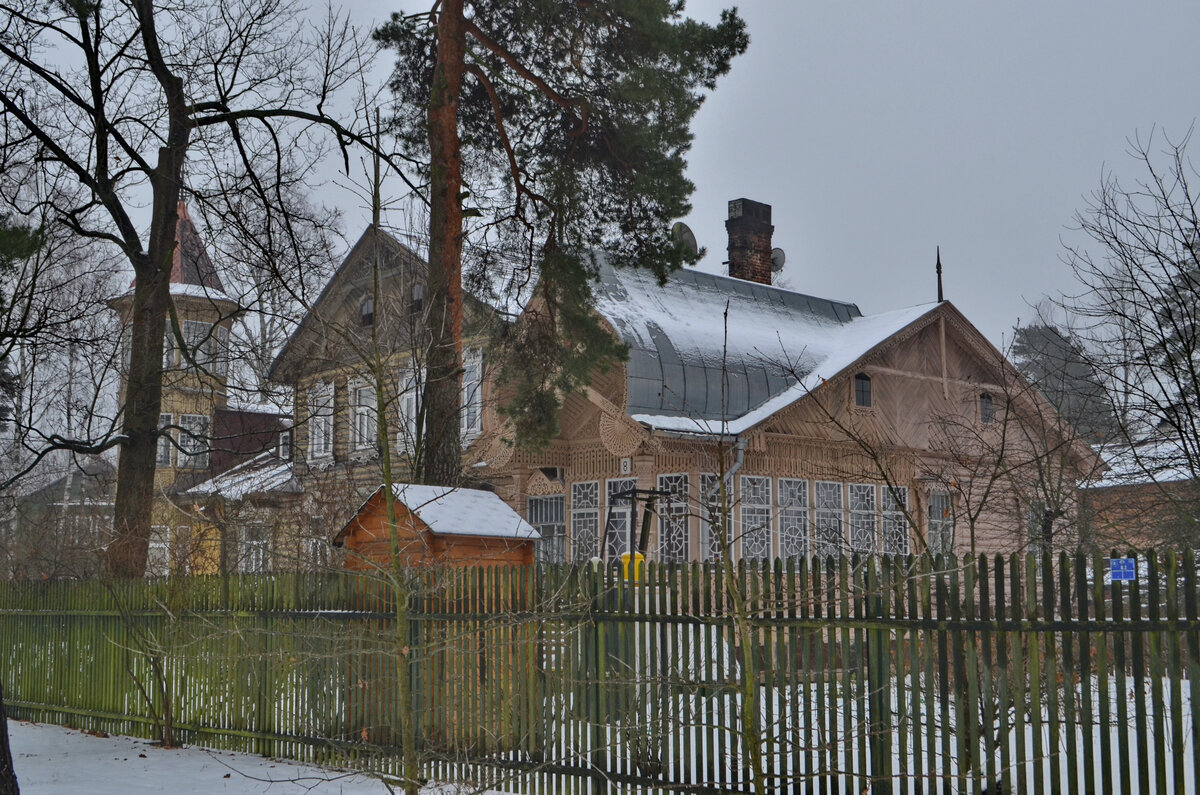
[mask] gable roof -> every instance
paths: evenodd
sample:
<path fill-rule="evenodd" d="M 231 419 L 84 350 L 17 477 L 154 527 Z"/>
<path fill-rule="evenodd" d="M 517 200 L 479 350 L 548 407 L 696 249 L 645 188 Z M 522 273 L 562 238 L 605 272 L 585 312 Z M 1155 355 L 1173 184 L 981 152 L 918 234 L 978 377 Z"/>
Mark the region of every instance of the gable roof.
<path fill-rule="evenodd" d="M 393 483 L 394 498 L 402 504 L 434 533 L 441 535 L 479 536 L 505 539 L 540 540 L 541 536 L 535 529 L 493 492 L 475 489 Z M 383 491 L 383 486 L 355 512 L 355 517 L 371 502 L 379 498 Z M 354 521 L 353 517 L 334 539 L 333 543 L 338 545 Z"/>
<path fill-rule="evenodd" d="M 661 288 L 652 272 L 630 269 L 615 269 L 602 263 L 596 293 L 596 309 L 628 347 L 626 410 L 635 421 L 666 430 L 708 433 L 739 433 L 804 396 L 823 380 L 831 378 L 881 343 L 939 307 L 935 303 L 864 317 L 855 304 L 810 296 L 767 285 L 691 270 L 676 271 Z"/>
<path fill-rule="evenodd" d="M 418 255 L 387 232 L 369 224 L 342 261 L 277 355 L 267 374 L 268 380 L 279 382 L 294 380 L 296 367 L 305 361 L 310 349 L 306 346 L 313 335 L 320 335 L 318 311 L 344 288 L 352 276 L 356 266 L 363 261 L 370 245 L 377 241 L 382 246 L 385 258 L 391 261 L 402 261 L 410 267 L 418 268 L 423 272 L 426 265 Z"/>

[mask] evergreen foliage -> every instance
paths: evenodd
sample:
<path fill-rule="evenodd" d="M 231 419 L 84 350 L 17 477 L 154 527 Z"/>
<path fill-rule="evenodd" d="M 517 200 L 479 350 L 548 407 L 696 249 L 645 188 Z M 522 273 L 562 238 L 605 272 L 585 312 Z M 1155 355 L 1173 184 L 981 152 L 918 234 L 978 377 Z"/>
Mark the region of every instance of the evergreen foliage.
<path fill-rule="evenodd" d="M 502 377 L 515 387 L 506 404 L 521 443 L 533 445 L 553 437 L 562 393 L 580 386 L 593 369 L 623 354 L 590 311 L 597 253 L 617 267 L 646 267 L 660 278 L 696 258 L 676 245 L 669 234 L 670 222 L 687 214 L 693 185 L 684 175 L 692 119 L 707 92 L 749 43 L 744 23 L 733 9 L 724 11 L 716 26 L 685 18 L 679 0 L 615 0 L 605 3 L 551 0 L 466 0 L 457 19 L 447 2 L 428 14 L 394 17 L 376 32 L 377 40 L 396 51 L 392 128 L 406 157 L 433 164 L 427 176 L 435 209 L 431 214 L 431 269 L 451 270 L 455 263 L 438 262 L 437 182 L 448 177 L 437 163 L 446 135 L 431 127 L 432 106 L 446 97 L 434 90 L 446 79 L 446 62 L 438 59 L 439 25 L 452 24 L 465 43 L 458 66 L 461 89 L 456 110 L 460 140 L 462 188 L 457 197 L 471 237 L 460 257 L 469 282 L 509 286 L 538 282 L 531 310 L 520 325 L 502 331 Z M 504 262 L 513 272 L 496 273 L 497 262 Z"/>
<path fill-rule="evenodd" d="M 1082 439 L 1091 444 L 1111 441 L 1118 432 L 1118 425 L 1102 382 L 1082 347 L 1053 325 L 1037 323 L 1015 328 L 1011 353 L 1014 364 L 1026 378 L 1038 388 L 1059 414 L 1071 424 Z"/>

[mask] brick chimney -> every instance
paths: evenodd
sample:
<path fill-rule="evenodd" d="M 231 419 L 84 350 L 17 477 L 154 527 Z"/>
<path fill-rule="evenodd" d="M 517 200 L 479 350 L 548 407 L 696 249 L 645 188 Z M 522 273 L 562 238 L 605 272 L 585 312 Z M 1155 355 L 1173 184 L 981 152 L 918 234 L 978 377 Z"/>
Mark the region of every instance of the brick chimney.
<path fill-rule="evenodd" d="M 772 281 L 772 264 L 771 259 L 773 226 L 771 222 L 771 205 L 743 198 L 729 201 L 726 225 L 728 236 L 728 254 L 729 276 L 770 285 Z"/>

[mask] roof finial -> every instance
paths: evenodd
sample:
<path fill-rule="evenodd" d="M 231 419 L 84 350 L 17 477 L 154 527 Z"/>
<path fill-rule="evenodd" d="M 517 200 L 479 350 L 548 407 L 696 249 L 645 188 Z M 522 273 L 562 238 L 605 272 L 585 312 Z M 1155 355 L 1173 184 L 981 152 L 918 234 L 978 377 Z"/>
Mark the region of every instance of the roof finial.
<path fill-rule="evenodd" d="M 942 264 L 940 258 L 940 244 L 937 248 L 937 259 L 936 263 L 937 283 L 937 301 L 940 303 L 945 301 L 943 289 L 942 276 Z"/>

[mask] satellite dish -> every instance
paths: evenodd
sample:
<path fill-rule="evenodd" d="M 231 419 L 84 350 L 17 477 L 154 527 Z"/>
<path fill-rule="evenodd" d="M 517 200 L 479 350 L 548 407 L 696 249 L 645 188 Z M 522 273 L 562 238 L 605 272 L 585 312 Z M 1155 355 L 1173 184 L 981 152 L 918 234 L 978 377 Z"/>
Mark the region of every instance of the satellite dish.
<path fill-rule="evenodd" d="M 773 273 L 777 273 L 781 272 L 786 262 L 786 255 L 783 249 L 777 247 L 772 249 L 771 254 L 771 269 Z"/>
<path fill-rule="evenodd" d="M 691 229 L 682 220 L 674 223 L 671 229 L 671 235 L 678 245 L 690 256 L 696 256 L 698 253 L 698 244 L 695 236 Z"/>

